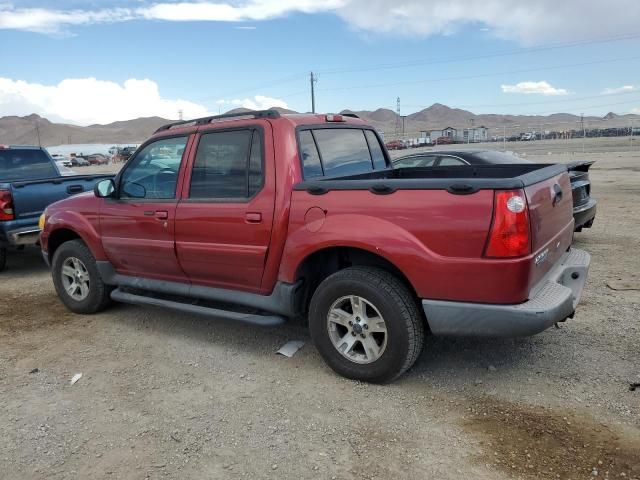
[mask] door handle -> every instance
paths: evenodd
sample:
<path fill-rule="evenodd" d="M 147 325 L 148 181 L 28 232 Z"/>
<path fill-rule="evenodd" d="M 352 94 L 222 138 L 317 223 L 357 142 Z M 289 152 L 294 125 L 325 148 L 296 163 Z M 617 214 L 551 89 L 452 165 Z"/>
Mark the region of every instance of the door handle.
<path fill-rule="evenodd" d="M 168 218 L 168 211 L 156 211 L 155 213 L 155 217 L 160 220 L 167 220 Z"/>
<path fill-rule="evenodd" d="M 261 213 L 257 212 L 250 212 L 245 214 L 245 219 L 247 223 L 261 223 L 262 219 L 262 217 Z"/>
<path fill-rule="evenodd" d="M 74 194 L 80 193 L 84 191 L 84 187 L 81 185 L 74 184 L 76 185 L 71 185 L 66 188 L 67 193 L 71 195 Z"/>

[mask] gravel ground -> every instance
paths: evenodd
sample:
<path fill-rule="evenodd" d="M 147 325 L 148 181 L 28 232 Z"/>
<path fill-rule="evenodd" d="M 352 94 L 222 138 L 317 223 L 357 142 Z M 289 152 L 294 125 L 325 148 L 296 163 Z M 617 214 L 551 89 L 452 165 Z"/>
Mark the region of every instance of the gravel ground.
<path fill-rule="evenodd" d="M 393 384 L 379 387 L 339 378 L 324 365 L 304 328 L 296 325 L 264 329 L 155 309 L 120 304 L 94 317 L 71 314 L 59 303 L 47 270 L 34 249 L 12 256 L 0 280 L 0 466 L 5 479 L 120 478 L 199 478 L 440 479 L 535 479 L 640 478 L 640 389 L 630 392 L 629 383 L 640 382 L 640 261 L 637 251 L 640 228 L 637 217 L 640 188 L 640 154 L 631 152 L 588 155 L 598 161 L 590 174 L 600 210 L 593 228 L 576 235 L 576 245 L 592 253 L 592 267 L 581 305 L 574 320 L 531 338 L 508 340 L 430 338 L 415 367 Z M 308 342 L 292 359 L 274 354 L 281 345 L 294 338 Z M 545 161 L 574 160 L 555 147 L 538 158 Z M 74 386 L 69 381 L 77 372 L 84 375 Z M 619 282 L 634 290 L 612 290 Z"/>

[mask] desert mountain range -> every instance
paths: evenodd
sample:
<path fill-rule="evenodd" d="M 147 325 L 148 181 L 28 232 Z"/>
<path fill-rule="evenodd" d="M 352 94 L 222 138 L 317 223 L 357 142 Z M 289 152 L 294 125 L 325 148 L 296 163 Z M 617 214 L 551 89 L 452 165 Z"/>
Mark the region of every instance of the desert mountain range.
<path fill-rule="evenodd" d="M 48 146 L 65 144 L 104 143 L 122 144 L 129 143 L 140 143 L 150 136 L 158 127 L 171 121 L 158 117 L 146 117 L 100 125 L 81 126 L 52 122 L 35 114 L 27 116 L 6 116 L 0 118 L 0 144 L 38 144 L 38 131 L 41 145 Z M 488 114 L 478 114 L 436 103 L 428 108 L 404 117 L 404 126 L 406 134 L 410 136 L 417 136 L 418 132 L 449 127 L 466 128 L 472 125 L 489 127 L 491 135 L 501 135 L 505 126 L 509 133 L 532 130 L 538 131 L 551 130 L 560 131 L 580 128 L 581 117 L 566 113 L 559 113 L 545 116 Z M 380 108 L 372 111 L 361 111 L 343 110 L 342 113 L 354 113 L 390 137 L 395 133 L 396 125 L 402 125 L 402 119 L 398 122 L 398 115 L 392 110 Z M 584 118 L 586 128 L 602 128 L 629 127 L 632 123 L 639 124 L 640 115 L 620 115 L 611 112 L 603 117 L 588 116 Z M 282 113 L 297 113 L 291 110 L 278 109 Z M 235 109 L 228 113 L 249 111 L 245 109 Z"/>

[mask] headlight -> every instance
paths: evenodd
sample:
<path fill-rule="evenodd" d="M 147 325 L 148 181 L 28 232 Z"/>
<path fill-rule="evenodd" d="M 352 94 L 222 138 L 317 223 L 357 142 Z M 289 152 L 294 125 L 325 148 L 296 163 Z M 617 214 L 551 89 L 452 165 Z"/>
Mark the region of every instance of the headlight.
<path fill-rule="evenodd" d="M 42 213 L 40 217 L 39 218 L 38 225 L 40 230 L 43 230 L 45 226 L 45 213 Z"/>

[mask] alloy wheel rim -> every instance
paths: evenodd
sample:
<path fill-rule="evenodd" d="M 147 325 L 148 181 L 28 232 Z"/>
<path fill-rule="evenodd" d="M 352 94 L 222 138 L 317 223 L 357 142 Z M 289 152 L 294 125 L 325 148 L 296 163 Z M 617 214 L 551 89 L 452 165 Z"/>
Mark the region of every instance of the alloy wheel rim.
<path fill-rule="evenodd" d="M 75 257 L 69 257 L 62 263 L 61 278 L 63 287 L 68 296 L 77 301 L 82 301 L 89 295 L 90 287 L 90 276 L 88 270 L 83 262 L 79 259 Z"/>
<path fill-rule="evenodd" d="M 357 364 L 369 364 L 374 362 L 382 356 L 386 348 L 388 335 L 385 321 L 375 305 L 363 297 L 354 295 L 340 297 L 332 304 L 327 315 L 327 326 L 329 337 L 334 347 L 342 356 Z"/>

